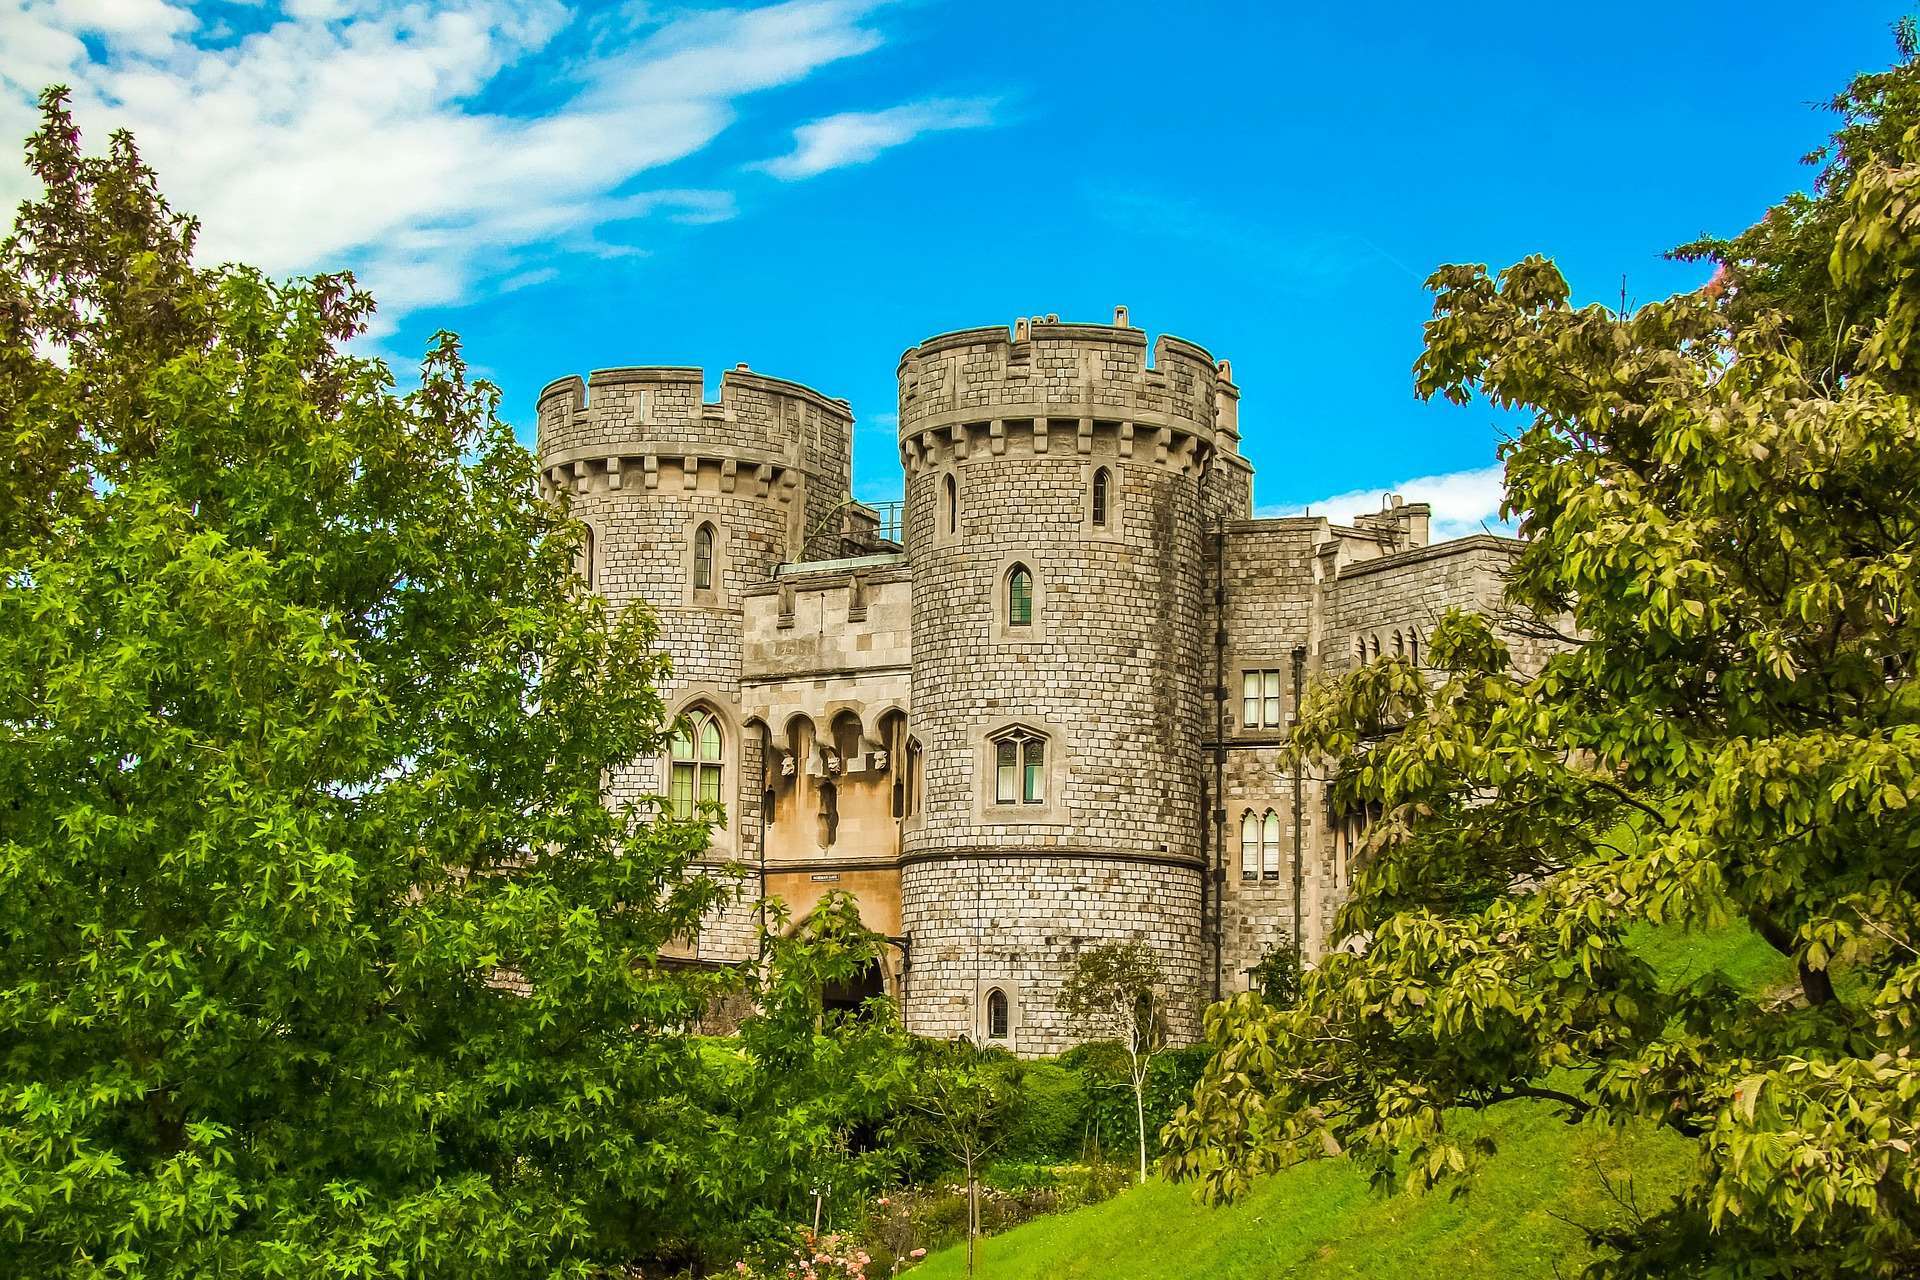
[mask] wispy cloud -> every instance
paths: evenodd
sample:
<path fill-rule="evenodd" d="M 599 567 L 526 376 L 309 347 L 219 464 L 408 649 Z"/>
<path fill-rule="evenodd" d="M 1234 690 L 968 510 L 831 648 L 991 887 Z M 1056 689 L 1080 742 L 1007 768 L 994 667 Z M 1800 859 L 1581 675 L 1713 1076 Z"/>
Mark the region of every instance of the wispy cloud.
<path fill-rule="evenodd" d="M 1406 479 L 1368 489 L 1353 490 L 1301 505 L 1263 508 L 1256 513 L 1263 516 L 1297 515 L 1309 512 L 1344 522 L 1359 514 L 1380 510 L 1383 494 L 1398 493 L 1409 502 L 1426 502 L 1432 505 L 1432 537 L 1436 540 L 1460 537 L 1489 530 L 1511 535 L 1515 526 L 1500 519 L 1499 510 L 1504 491 L 1503 467 L 1498 464 L 1484 468 Z"/>
<path fill-rule="evenodd" d="M 278 274 L 351 266 L 377 293 L 387 317 L 537 280 L 558 255 L 636 253 L 637 224 L 653 218 L 694 225 L 733 216 L 733 196 L 724 190 L 634 190 L 647 172 L 700 151 L 733 122 L 740 97 L 798 81 L 881 44 L 866 0 L 811 0 L 654 19 L 639 5 L 578 15 L 555 0 L 476 0 L 431 6 L 402 0 L 285 0 L 277 6 L 215 6 L 243 31 L 166 0 L 21 0 L 0 19 L 0 134 L 21 137 L 34 126 L 32 99 L 48 83 L 72 85 L 78 119 L 99 144 L 107 127 L 130 126 L 176 204 L 202 217 L 204 256 L 247 261 Z M 32 188 L 27 172 L 0 146 L 0 199 L 9 207 Z M 490 96 L 488 90 L 518 79 L 536 89 Z"/>
<path fill-rule="evenodd" d="M 993 99 L 935 99 L 872 112 L 845 112 L 809 122 L 793 129 L 793 151 L 754 166 L 786 181 L 809 178 L 834 169 L 867 163 L 884 152 L 932 132 L 983 127 L 993 123 Z"/>

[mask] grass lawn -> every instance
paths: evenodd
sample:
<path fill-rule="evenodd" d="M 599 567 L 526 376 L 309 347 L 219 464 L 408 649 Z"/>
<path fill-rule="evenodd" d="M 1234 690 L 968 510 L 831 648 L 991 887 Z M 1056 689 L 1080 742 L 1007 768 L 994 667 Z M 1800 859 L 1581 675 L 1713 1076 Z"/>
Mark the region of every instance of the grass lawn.
<path fill-rule="evenodd" d="M 1541 1104 L 1516 1101 L 1461 1120 L 1462 1131 L 1490 1131 L 1500 1150 L 1481 1170 L 1468 1196 L 1374 1194 L 1359 1169 L 1341 1160 L 1317 1161 L 1263 1180 L 1245 1202 L 1217 1210 L 1196 1204 L 1190 1188 L 1157 1180 L 1095 1207 L 1039 1220 L 982 1242 L 978 1274 L 990 1280 L 1048 1280 L 1084 1277 L 1117 1280 L 1250 1280 L 1255 1277 L 1389 1277 L 1393 1280 L 1554 1277 L 1576 1273 L 1587 1256 L 1580 1231 L 1568 1221 L 1601 1224 L 1623 1216 L 1605 1184 L 1634 1188 L 1643 1205 L 1658 1204 L 1690 1158 L 1688 1146 L 1667 1134 L 1568 1126 Z M 963 1246 L 942 1251 L 911 1273 L 919 1280 L 965 1275 Z"/>
<path fill-rule="evenodd" d="M 1650 1126 L 1621 1131 L 1564 1124 L 1549 1103 L 1513 1102 L 1456 1120 L 1462 1134 L 1489 1133 L 1498 1153 L 1479 1170 L 1466 1197 L 1373 1193 L 1361 1171 L 1339 1159 L 1312 1162 L 1264 1180 L 1244 1202 L 1218 1210 L 1196 1204 L 1190 1188 L 1157 1180 L 1097 1206 L 1039 1220 L 980 1242 L 978 1274 L 986 1280 L 1191 1280 L 1251 1280 L 1256 1277 L 1386 1277 L 1390 1280 L 1547 1280 L 1576 1274 L 1589 1257 L 1578 1225 L 1618 1222 L 1627 1216 L 1615 1197 L 1631 1191 L 1644 1211 L 1658 1209 L 1693 1159 L 1692 1144 Z M 1705 935 L 1649 926 L 1636 930 L 1631 942 L 1668 981 L 1680 983 L 1716 969 L 1742 990 L 1759 995 L 1792 982 L 1792 969 L 1743 924 Z M 912 1273 L 918 1280 L 964 1276 L 965 1245 L 938 1252 Z"/>

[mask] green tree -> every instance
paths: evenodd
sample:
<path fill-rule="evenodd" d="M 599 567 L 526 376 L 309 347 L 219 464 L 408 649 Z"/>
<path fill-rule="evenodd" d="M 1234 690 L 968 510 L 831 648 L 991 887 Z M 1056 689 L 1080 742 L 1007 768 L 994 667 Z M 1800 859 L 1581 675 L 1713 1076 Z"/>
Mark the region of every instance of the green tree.
<path fill-rule="evenodd" d="M 973 1275 L 981 1223 L 979 1199 L 981 1168 L 1006 1141 L 1019 1103 L 1020 1066 L 1003 1051 L 983 1049 L 964 1040 L 923 1042 L 918 1049 L 914 1071 L 915 1082 L 906 1104 L 913 1118 L 904 1132 L 920 1143 L 940 1153 L 961 1170 L 967 1193 L 967 1275 Z"/>
<path fill-rule="evenodd" d="M 1166 1047 L 1167 997 L 1165 978 L 1155 951 L 1142 942 L 1108 942 L 1086 948 L 1078 956 L 1061 991 L 1061 1008 L 1089 1037 L 1115 1042 L 1125 1056 L 1128 1083 L 1133 1095 L 1138 1146 L 1138 1181 L 1145 1183 L 1148 1167 L 1148 1142 L 1145 1116 L 1147 1083 L 1154 1057 Z"/>
<path fill-rule="evenodd" d="M 397 394 L 384 364 L 343 351 L 373 306 L 345 275 L 277 283 L 246 267 L 196 268 L 193 222 L 170 212 L 128 136 L 87 157 L 59 92 L 49 92 L 28 156 L 45 194 L 22 205 L 0 262 L 0 1049 L 0 1273 L 23 1276 L 582 1275 L 648 1255 L 719 1190 L 700 1047 L 685 1034 L 724 980 L 674 974 L 657 957 L 719 900 L 713 882 L 687 872 L 708 827 L 600 802 L 605 773 L 663 748 L 653 619 L 636 607 L 613 619 L 576 581 L 577 525 L 536 496 L 536 466 L 496 415 L 495 389 L 467 378 L 455 340 L 439 335 L 410 394 Z"/>
<path fill-rule="evenodd" d="M 1454 614 L 1435 630 L 1430 676 L 1399 660 L 1370 664 L 1315 692 L 1295 738 L 1300 763 L 1332 764 L 1336 804 L 1378 803 L 1383 813 L 1339 928 L 1367 945 L 1326 957 L 1288 1010 L 1243 995 L 1209 1013 L 1215 1059 L 1168 1133 L 1172 1170 L 1214 1196 L 1237 1195 L 1253 1173 L 1334 1150 L 1368 1162 L 1380 1180 L 1430 1185 L 1468 1170 L 1481 1151 L 1449 1130 L 1448 1111 L 1532 1097 L 1589 1123 L 1656 1122 L 1695 1144 L 1698 1165 L 1668 1205 L 1600 1237 L 1613 1247 L 1599 1275 L 1894 1276 L 1920 1272 L 1920 1175 L 1912 1158 L 1920 1083 L 1920 822 L 1920 422 L 1908 393 L 1920 300 L 1920 69 L 1906 61 L 1845 94 L 1835 162 L 1811 197 L 1791 199 L 1740 240 L 1739 261 L 1710 287 L 1622 314 L 1573 304 L 1559 271 L 1536 256 L 1491 277 L 1482 267 L 1443 267 L 1416 377 L 1419 392 L 1527 408 L 1532 425 L 1504 447 L 1508 508 L 1529 540 L 1512 568 L 1506 625 Z M 1630 927 L 1647 920 L 1693 929 L 1752 928 L 1795 966 L 1794 989 L 1752 999 L 1713 978 L 1669 990 L 1625 942 Z M 1512 642 L 1540 636 L 1560 646 L 1540 669 L 1513 661 Z"/>

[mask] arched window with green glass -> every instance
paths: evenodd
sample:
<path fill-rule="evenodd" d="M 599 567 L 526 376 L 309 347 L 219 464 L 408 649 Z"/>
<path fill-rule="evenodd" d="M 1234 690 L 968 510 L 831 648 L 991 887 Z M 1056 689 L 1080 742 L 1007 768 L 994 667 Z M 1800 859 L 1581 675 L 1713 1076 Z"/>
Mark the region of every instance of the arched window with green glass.
<path fill-rule="evenodd" d="M 1007 576 L 1007 622 L 1009 626 L 1023 627 L 1031 625 L 1033 620 L 1033 582 L 1031 572 L 1024 564 L 1015 564 Z"/>
<path fill-rule="evenodd" d="M 699 805 L 719 805 L 724 754 L 722 733 L 717 717 L 704 708 L 687 712 L 671 737 L 670 752 L 669 804 L 674 817 L 693 818 Z"/>

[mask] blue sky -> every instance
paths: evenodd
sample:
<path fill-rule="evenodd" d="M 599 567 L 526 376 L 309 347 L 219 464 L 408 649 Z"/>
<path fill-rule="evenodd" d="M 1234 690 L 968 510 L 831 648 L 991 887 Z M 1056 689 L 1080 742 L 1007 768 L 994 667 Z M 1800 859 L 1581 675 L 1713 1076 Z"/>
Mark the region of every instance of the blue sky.
<path fill-rule="evenodd" d="M 1584 299 L 1648 299 L 1700 284 L 1700 268 L 1662 261 L 1662 250 L 1703 232 L 1734 233 L 1810 173 L 1796 161 L 1826 134 L 1822 103 L 1855 71 L 1889 62 L 1899 2 L 1396 5 L 859 3 L 837 0 L 727 9 L 500 0 L 434 5 L 352 0 L 181 5 L 162 0 L 32 0 L 0 6 L 0 125 L 22 137 L 40 84 L 68 81 L 97 144 L 110 124 L 130 124 L 178 205 L 205 217 L 204 251 L 286 273 L 351 266 L 383 300 L 376 349 L 410 363 L 437 327 L 455 328 L 529 442 L 533 395 L 550 378 L 621 363 L 700 364 L 710 381 L 737 361 L 850 399 L 860 420 L 855 492 L 871 500 L 898 495 L 894 371 L 899 352 L 930 333 L 1042 313 L 1105 321 L 1123 303 L 1137 326 L 1184 335 L 1233 362 L 1261 510 L 1367 507 L 1387 488 L 1435 500 L 1445 533 L 1473 529 L 1497 505 L 1494 414 L 1415 401 L 1409 374 L 1430 302 L 1420 283 L 1438 263 L 1553 255 Z M 0 164 L 0 198 L 18 199 L 26 181 L 12 157 Z"/>

